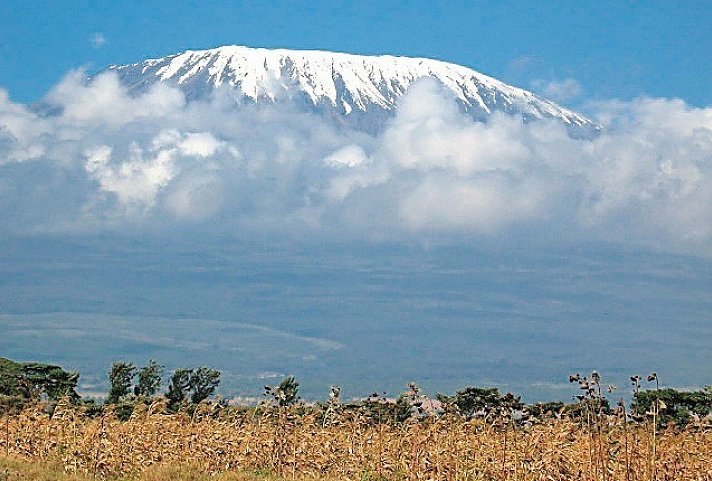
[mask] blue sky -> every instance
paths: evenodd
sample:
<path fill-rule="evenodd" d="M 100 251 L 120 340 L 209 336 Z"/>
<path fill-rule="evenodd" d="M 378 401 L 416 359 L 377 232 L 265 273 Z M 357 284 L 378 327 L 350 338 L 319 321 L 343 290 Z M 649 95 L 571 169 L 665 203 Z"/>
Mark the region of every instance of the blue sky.
<path fill-rule="evenodd" d="M 573 91 L 564 96 L 565 103 L 576 106 L 589 100 L 618 98 L 627 99 L 642 96 L 681 98 L 693 106 L 712 105 L 712 34 L 708 25 L 712 14 L 712 1 L 656 2 L 584 1 L 512 2 L 453 1 L 447 2 L 366 1 L 359 2 L 191 1 L 165 1 L 123 2 L 68 0 L 32 2 L 5 0 L 0 3 L 0 87 L 9 91 L 12 99 L 25 102 L 37 99 L 69 70 L 83 66 L 93 70 L 112 63 L 127 63 L 193 48 L 207 48 L 225 44 L 243 44 L 248 46 L 323 49 L 369 54 L 386 53 L 433 57 L 469 66 L 516 85 L 545 91 L 548 84 L 561 85 L 567 79 L 575 79 Z"/>

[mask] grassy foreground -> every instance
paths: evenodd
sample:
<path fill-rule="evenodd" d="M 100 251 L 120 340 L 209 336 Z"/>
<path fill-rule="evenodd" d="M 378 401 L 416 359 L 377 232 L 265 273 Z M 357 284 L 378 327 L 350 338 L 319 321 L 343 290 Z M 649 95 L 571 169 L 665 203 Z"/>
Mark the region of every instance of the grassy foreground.
<path fill-rule="evenodd" d="M 164 466 L 153 466 L 139 473 L 110 479 L 113 481 L 277 481 L 284 479 L 265 474 L 257 473 L 227 472 L 210 475 L 198 468 L 191 466 L 168 467 Z M 96 481 L 94 475 L 66 472 L 63 466 L 58 463 L 30 461 L 24 459 L 10 458 L 0 455 L 0 481 Z"/>
<path fill-rule="evenodd" d="M 0 418 L 0 455 L 5 455 L 2 466 L 7 472 L 0 481 L 113 479 L 151 481 L 238 481 L 292 479 L 375 481 L 438 480 L 455 481 L 571 481 L 712 481 L 712 429 L 697 427 L 659 430 L 653 422 L 629 423 L 613 415 L 568 419 L 553 419 L 523 426 L 505 418 L 468 419 L 450 415 L 418 421 L 376 422 L 368 418 L 292 411 L 281 409 L 256 415 L 254 411 L 215 410 L 215 406 L 200 405 L 195 412 L 171 414 L 146 406 L 135 410 L 127 421 L 121 421 L 110 411 L 96 416 L 71 406 L 59 406 L 51 418 L 38 407 Z"/>

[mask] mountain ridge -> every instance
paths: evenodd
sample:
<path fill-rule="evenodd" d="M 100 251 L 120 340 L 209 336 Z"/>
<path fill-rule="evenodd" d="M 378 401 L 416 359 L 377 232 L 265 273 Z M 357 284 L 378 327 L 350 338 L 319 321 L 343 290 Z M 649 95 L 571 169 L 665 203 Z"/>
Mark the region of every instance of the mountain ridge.
<path fill-rule="evenodd" d="M 158 82 L 179 87 L 188 100 L 206 98 L 216 89 L 228 87 L 236 96 L 236 100 L 257 103 L 267 101 L 276 102 L 287 97 L 305 108 L 351 120 L 366 130 L 377 130 L 395 111 L 399 100 L 413 83 L 424 78 L 434 79 L 455 98 L 460 109 L 479 121 L 484 121 L 496 111 L 522 116 L 525 121 L 540 119 L 556 119 L 566 125 L 572 134 L 589 135 L 601 130 L 594 122 L 575 112 L 521 88 L 512 86 L 465 66 L 433 59 L 388 55 L 369 56 L 319 50 L 266 49 L 232 45 L 204 50 L 193 50 L 125 65 L 110 65 L 106 70 L 116 72 L 123 84 L 135 92 L 141 92 Z"/>

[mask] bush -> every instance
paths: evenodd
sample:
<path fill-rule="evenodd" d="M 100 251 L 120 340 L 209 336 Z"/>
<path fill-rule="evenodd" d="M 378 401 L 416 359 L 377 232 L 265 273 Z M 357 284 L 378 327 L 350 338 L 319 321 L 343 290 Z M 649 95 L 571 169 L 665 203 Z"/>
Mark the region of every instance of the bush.
<path fill-rule="evenodd" d="M 708 390 L 692 391 L 681 391 L 670 388 L 641 391 L 635 393 L 632 407 L 633 411 L 642 414 L 652 414 L 657 401 L 657 413 L 658 421 L 661 426 L 666 426 L 671 423 L 680 426 L 684 426 L 693 420 L 693 416 L 702 417 L 712 414 L 712 392 Z"/>

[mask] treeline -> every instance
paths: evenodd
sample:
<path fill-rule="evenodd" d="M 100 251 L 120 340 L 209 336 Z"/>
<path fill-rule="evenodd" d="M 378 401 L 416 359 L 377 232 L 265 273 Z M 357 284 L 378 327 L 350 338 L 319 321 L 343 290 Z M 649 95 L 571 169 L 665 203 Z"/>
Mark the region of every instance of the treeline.
<path fill-rule="evenodd" d="M 387 397 L 385 393 L 375 393 L 365 399 L 342 403 L 339 386 L 332 386 L 328 401 L 308 404 L 303 403 L 299 395 L 299 384 L 294 377 L 287 377 L 277 386 L 264 386 L 264 401 L 257 407 L 229 406 L 226 400 L 215 397 L 222 373 L 208 367 L 174 369 L 166 378 L 165 368 L 153 359 L 143 367 L 126 362 L 115 362 L 108 373 L 110 387 L 102 405 L 91 399 L 82 399 L 76 392 L 79 373 L 65 371 L 59 366 L 37 363 L 19 363 L 0 357 L 0 412 L 18 411 L 31 402 L 46 401 L 49 410 L 62 398 L 82 407 L 88 415 L 104 413 L 109 408 L 122 419 L 128 419 L 137 406 L 161 403 L 166 413 L 191 412 L 200 404 L 209 401 L 218 409 L 253 409 L 256 414 L 292 407 L 293 412 L 320 412 L 323 416 L 357 414 L 376 423 L 400 423 L 410 419 L 420 419 L 445 415 L 457 415 L 468 419 L 481 418 L 502 420 L 514 424 L 526 424 L 554 418 L 588 419 L 615 416 L 630 422 L 639 422 L 648 419 L 661 426 L 684 426 L 692 422 L 712 424 L 712 386 L 700 390 L 686 391 L 660 387 L 657 374 L 653 373 L 644 378 L 637 375 L 631 377 L 632 401 L 629 405 L 621 398 L 614 402 L 616 388 L 603 383 L 600 374 L 594 371 L 589 376 L 573 375 L 568 379 L 577 390 L 571 401 L 528 404 L 512 393 L 503 394 L 496 388 L 467 387 L 451 395 L 438 394 L 434 399 L 423 395 L 417 385 L 409 384 L 407 391 L 394 398 Z"/>
<path fill-rule="evenodd" d="M 114 404 L 124 401 L 129 397 L 140 398 L 151 398 L 158 394 L 162 385 L 164 367 L 160 365 L 154 360 L 150 360 L 146 366 L 138 368 L 131 363 L 119 362 L 113 364 L 109 373 L 110 390 L 106 399 L 106 404 Z M 220 372 L 206 367 L 200 367 L 195 369 L 185 368 L 176 369 L 170 377 L 167 393 L 165 395 L 171 409 L 175 409 L 187 401 L 194 404 L 198 404 L 213 395 L 220 382 Z"/>
<path fill-rule="evenodd" d="M 53 401 L 63 397 L 68 397 L 70 401 L 76 403 L 82 400 L 76 391 L 79 376 L 78 372 L 67 372 L 59 366 L 32 362 L 24 363 L 19 363 L 0 357 L 0 411 L 16 410 L 20 409 L 30 401 L 45 399 Z"/>
<path fill-rule="evenodd" d="M 154 360 L 150 360 L 146 366 L 139 367 L 127 362 L 117 362 L 113 364 L 108 374 L 110 387 L 105 401 L 105 405 L 111 405 L 120 418 L 127 418 L 133 411 L 134 406 L 138 403 L 150 403 L 161 391 L 165 369 Z M 204 366 L 196 368 L 177 368 L 169 378 L 168 388 L 164 395 L 166 402 L 166 409 L 170 412 L 175 412 L 180 409 L 199 404 L 213 395 L 220 383 L 220 372 Z"/>

